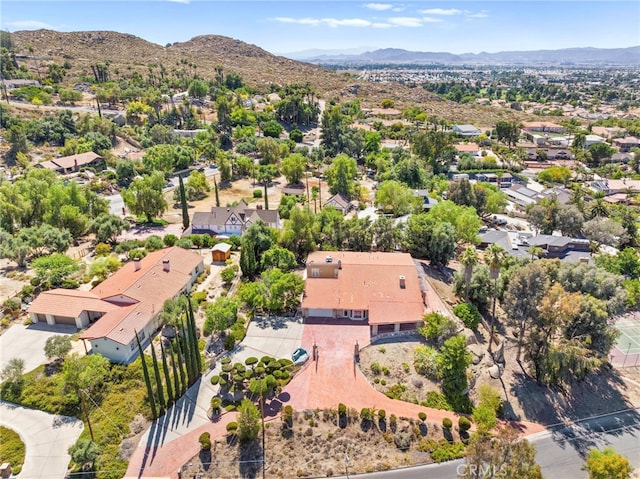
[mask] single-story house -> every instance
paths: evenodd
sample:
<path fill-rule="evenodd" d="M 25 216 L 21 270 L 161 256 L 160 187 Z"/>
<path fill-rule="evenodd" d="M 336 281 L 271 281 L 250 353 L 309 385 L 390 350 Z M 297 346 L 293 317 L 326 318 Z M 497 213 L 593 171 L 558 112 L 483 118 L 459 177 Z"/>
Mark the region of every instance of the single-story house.
<path fill-rule="evenodd" d="M 462 154 L 467 153 L 477 158 L 480 154 L 480 148 L 478 144 L 474 143 L 460 143 L 453 145 L 458 154 Z"/>
<path fill-rule="evenodd" d="M 429 191 L 424 189 L 418 189 L 413 191 L 414 196 L 420 197 L 423 201 L 422 204 L 423 210 L 428 211 L 432 208 L 438 203 L 437 199 L 429 197 Z"/>
<path fill-rule="evenodd" d="M 614 146 L 618 147 L 621 153 L 626 153 L 630 152 L 634 148 L 640 148 L 640 139 L 635 137 L 629 136 L 627 137 L 614 139 L 613 142 Z"/>
<path fill-rule="evenodd" d="M 371 335 L 414 330 L 422 324 L 425 312 L 426 282 L 412 257 L 406 253 L 324 251 L 311 253 L 307 259 L 305 292 L 302 303 L 303 316 L 310 319 L 345 320 L 369 323 Z"/>
<path fill-rule="evenodd" d="M 89 292 L 59 289 L 43 292 L 36 298 L 28 309 L 32 322 L 45 322 L 50 325 L 61 324 L 74 324 L 79 328 L 89 327 L 79 337 L 90 344 L 92 353 L 101 354 L 113 362 L 128 364 L 138 356 L 138 349 L 134 334 L 138 333 L 143 344 L 147 344 L 161 325 L 159 316 L 166 300 L 178 298 L 182 293 L 189 293 L 199 274 L 203 273 L 204 265 L 201 256 L 178 247 L 171 247 L 150 253 L 143 259 L 129 262 Z"/>
<path fill-rule="evenodd" d="M 79 154 L 63 157 L 53 159 L 49 161 L 44 161 L 35 165 L 38 167 L 45 168 L 63 174 L 79 171 L 81 168 L 91 166 L 97 166 L 103 163 L 103 158 L 99 155 L 93 152 L 87 152 Z"/>
<path fill-rule="evenodd" d="M 522 130 L 528 132 L 536 132 L 559 133 L 564 133 L 567 129 L 561 125 L 550 122 L 540 121 L 535 122 L 524 122 Z"/>
<path fill-rule="evenodd" d="M 3 79 L 2 82 L 7 89 L 8 90 L 16 89 L 28 86 L 40 87 L 40 82 L 36 80 L 28 79 Z"/>
<path fill-rule="evenodd" d="M 535 246 L 540 247 L 543 251 L 542 256 L 549 258 L 557 258 L 562 260 L 577 261 L 589 261 L 591 257 L 590 248 L 590 241 L 585 239 L 580 239 L 563 236 L 547 235 L 535 235 L 528 233 L 516 231 L 490 230 L 480 233 L 480 248 L 486 248 L 492 244 L 496 244 L 505 250 L 506 254 L 516 257 L 523 258 L 531 257 L 530 247 Z"/>
<path fill-rule="evenodd" d="M 355 205 L 349 201 L 347 197 L 340 193 L 337 193 L 329 198 L 322 207 L 331 206 L 341 211 L 345 215 L 355 208 Z"/>
<path fill-rule="evenodd" d="M 211 253 L 213 262 L 224 262 L 230 258 L 232 246 L 229 243 L 221 242 L 213 246 Z"/>
<path fill-rule="evenodd" d="M 592 145 L 595 144 L 600 143 L 604 143 L 606 142 L 605 138 L 602 137 L 598 135 L 590 134 L 585 136 L 585 138 L 584 147 L 587 148 Z"/>
<path fill-rule="evenodd" d="M 191 222 L 193 234 L 228 235 L 241 235 L 252 224 L 258 221 L 263 221 L 266 225 L 277 229 L 281 228 L 281 220 L 277 210 L 252 209 L 248 207 L 247 203 L 242 200 L 239 204 L 233 207 L 212 207 L 210 212 L 195 212 Z"/>
<path fill-rule="evenodd" d="M 453 125 L 452 129 L 457 135 L 470 138 L 479 136 L 483 132 L 473 125 L 465 124 L 460 125 Z"/>

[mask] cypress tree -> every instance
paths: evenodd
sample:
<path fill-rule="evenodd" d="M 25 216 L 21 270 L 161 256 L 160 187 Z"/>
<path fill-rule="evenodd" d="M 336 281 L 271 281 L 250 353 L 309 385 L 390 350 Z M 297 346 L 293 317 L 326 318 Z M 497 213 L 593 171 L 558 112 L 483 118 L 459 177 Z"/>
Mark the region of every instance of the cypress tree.
<path fill-rule="evenodd" d="M 215 195 L 216 207 L 220 207 L 220 204 L 219 195 L 217 182 L 214 177 L 214 189 Z"/>
<path fill-rule="evenodd" d="M 190 387 L 194 382 L 194 374 L 192 365 L 190 348 L 189 339 L 189 334 L 185 326 L 184 320 L 181 316 L 180 323 L 181 321 L 181 333 L 180 338 L 182 342 L 181 345 L 185 363 L 188 381 L 186 386 Z"/>
<path fill-rule="evenodd" d="M 190 222 L 189 218 L 187 201 L 185 189 L 183 180 L 181 175 L 179 178 L 179 191 L 181 204 L 182 214 L 183 228 L 186 229 L 189 227 Z"/>
<path fill-rule="evenodd" d="M 164 395 L 163 386 L 160 374 L 156 355 L 154 347 L 152 341 L 151 343 L 152 361 L 156 383 L 156 387 L 158 395 L 158 399 L 161 412 L 164 412 L 166 405 Z"/>
<path fill-rule="evenodd" d="M 197 328 L 191 300 L 189 296 L 186 296 L 188 304 L 188 310 L 190 321 L 190 325 L 189 329 L 191 334 L 192 342 L 194 349 L 194 357 L 196 368 L 196 377 L 200 376 L 202 369 L 202 364 L 199 347 L 197 333 Z"/>
<path fill-rule="evenodd" d="M 186 392 L 187 386 L 187 377 L 185 371 L 185 361 L 180 340 L 177 336 L 175 341 L 178 366 L 179 370 L 180 378 L 180 395 L 182 395 Z"/>
<path fill-rule="evenodd" d="M 253 243 L 249 240 L 243 239 L 241 244 L 240 267 L 242 272 L 242 276 L 250 280 L 255 276 L 257 268 L 257 264 L 254 247 Z"/>
<path fill-rule="evenodd" d="M 165 380 L 167 391 L 167 404 L 169 408 L 174 402 L 174 396 L 172 388 L 171 379 L 167 362 L 166 357 L 166 353 L 162 341 L 160 342 L 161 348 L 162 364 Z"/>
<path fill-rule="evenodd" d="M 265 206 L 265 210 L 269 210 L 268 195 L 267 187 L 268 181 L 265 180 L 264 189 Z"/>
<path fill-rule="evenodd" d="M 176 401 L 182 394 L 181 391 L 180 376 L 178 371 L 176 367 L 176 362 L 173 349 L 172 343 L 169 343 L 168 351 L 170 355 L 171 366 L 174 380 L 174 392 Z"/>
<path fill-rule="evenodd" d="M 152 413 L 152 418 L 155 419 L 158 417 L 156 407 L 153 388 L 151 383 L 149 374 L 148 369 L 144 355 L 144 352 L 141 345 L 137 331 L 136 330 L 135 334 L 142 366 L 143 374 L 145 382 L 147 388 L 149 401 Z"/>

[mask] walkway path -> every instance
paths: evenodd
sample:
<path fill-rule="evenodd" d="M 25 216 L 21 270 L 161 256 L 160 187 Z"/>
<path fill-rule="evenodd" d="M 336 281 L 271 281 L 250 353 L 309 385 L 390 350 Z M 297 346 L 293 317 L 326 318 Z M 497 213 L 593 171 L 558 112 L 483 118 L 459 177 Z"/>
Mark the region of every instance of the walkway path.
<path fill-rule="evenodd" d="M 0 424 L 13 430 L 19 434 L 26 447 L 25 463 L 18 478 L 31 479 L 61 479 L 65 478 L 70 460 L 70 456 L 67 452 L 68 448 L 75 443 L 83 430 L 83 423 L 78 418 L 50 414 L 45 412 L 27 408 L 0 400 Z"/>
<path fill-rule="evenodd" d="M 260 356 L 267 354 L 279 357 L 287 357 L 296 343 L 300 344 L 311 353 L 314 342 L 318 348 L 319 357 L 317 363 L 310 360 L 286 387 L 277 402 L 291 405 L 295 410 L 336 407 L 340 402 L 359 410 L 364 407 L 373 407 L 386 410 L 388 416 L 394 414 L 399 417 L 417 418 L 419 411 L 425 412 L 429 422 L 440 423 L 444 417 L 457 418 L 454 413 L 391 399 L 376 390 L 370 385 L 353 360 L 354 345 L 357 341 L 361 348 L 369 344 L 369 325 L 347 322 L 338 325 L 332 322 L 323 324 L 305 324 L 300 339 L 295 332 L 302 330 L 302 325 L 291 323 L 280 325 L 283 329 L 279 331 L 265 325 L 262 329 L 256 322 L 252 324 L 242 348 L 234 355 L 234 359 L 243 360 L 249 356 Z M 226 433 L 225 425 L 235 419 L 235 414 L 225 414 L 215 424 L 206 419 L 206 410 L 214 390 L 208 379 L 210 372 L 172 409 L 171 413 L 157 421 L 145 435 L 130 462 L 126 478 L 167 476 L 177 478 L 179 468 L 199 452 L 198 436 L 207 430 L 213 439 Z M 515 424 L 525 435 L 543 431 L 545 427 L 532 423 L 523 422 Z M 269 353 L 275 349 L 282 354 Z"/>

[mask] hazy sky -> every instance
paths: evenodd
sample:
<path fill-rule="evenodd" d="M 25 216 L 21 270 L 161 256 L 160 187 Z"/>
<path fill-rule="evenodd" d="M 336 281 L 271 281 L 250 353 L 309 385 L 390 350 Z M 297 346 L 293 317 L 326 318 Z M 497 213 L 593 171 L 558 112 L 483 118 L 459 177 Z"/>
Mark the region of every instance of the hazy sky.
<path fill-rule="evenodd" d="M 183 0 L 165 1 L 96 1 L 90 0 L 58 1 L 0 0 L 0 23 L 3 29 L 11 31 L 44 28 L 62 31 L 109 30 L 133 34 L 160 45 L 189 39 L 197 35 L 208 34 L 224 35 L 254 44 L 276 54 L 312 49 L 358 49 L 362 51 L 380 48 L 401 48 L 417 51 L 445 51 L 456 53 L 488 51 L 551 49 L 588 46 L 604 48 L 626 47 L 640 44 L 640 2 L 636 0 L 618 1 L 520 1 L 516 0 L 474 1 L 428 1 L 367 3 L 350 0 L 318 1 L 307 0 L 291 1 L 270 0 L 254 1 Z"/>

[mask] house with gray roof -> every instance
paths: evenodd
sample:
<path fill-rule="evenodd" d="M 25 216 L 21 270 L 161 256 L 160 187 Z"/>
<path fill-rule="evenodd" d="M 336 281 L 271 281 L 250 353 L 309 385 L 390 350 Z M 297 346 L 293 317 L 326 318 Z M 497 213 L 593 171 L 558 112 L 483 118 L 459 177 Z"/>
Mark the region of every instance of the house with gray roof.
<path fill-rule="evenodd" d="M 480 247 L 485 248 L 493 244 L 500 246 L 508 255 L 520 258 L 531 258 L 530 247 L 535 246 L 540 247 L 543 251 L 542 256 L 548 258 L 557 258 L 562 260 L 577 261 L 590 261 L 591 257 L 590 246 L 590 241 L 586 239 L 582 239 L 563 236 L 549 235 L 535 235 L 531 233 L 517 231 L 487 230 L 480 233 Z"/>
<path fill-rule="evenodd" d="M 277 210 L 266 210 L 259 208 L 255 209 L 249 208 L 246 202 L 240 201 L 237 206 L 229 207 L 212 207 L 210 212 L 195 212 L 191 220 L 192 230 L 192 234 L 227 235 L 241 235 L 252 224 L 258 221 L 263 221 L 266 225 L 277 229 L 281 228 L 281 220 Z"/>
<path fill-rule="evenodd" d="M 461 125 L 453 125 L 452 130 L 458 135 L 464 137 L 470 138 L 479 136 L 483 132 L 471 124 L 463 124 Z"/>

